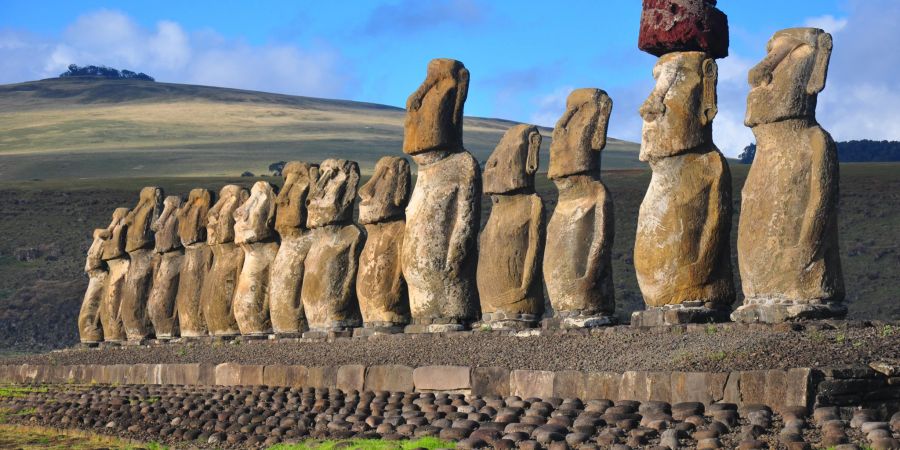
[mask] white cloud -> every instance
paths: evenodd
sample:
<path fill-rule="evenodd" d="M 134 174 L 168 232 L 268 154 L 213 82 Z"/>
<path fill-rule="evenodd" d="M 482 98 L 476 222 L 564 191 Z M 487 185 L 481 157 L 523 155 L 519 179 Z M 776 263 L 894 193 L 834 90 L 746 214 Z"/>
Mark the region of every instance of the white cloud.
<path fill-rule="evenodd" d="M 551 92 L 537 97 L 534 101 L 536 108 L 535 112 L 531 115 L 530 122 L 534 124 L 542 126 L 553 127 L 565 110 L 566 102 L 568 95 L 575 89 L 570 86 L 563 86 L 557 88 Z"/>
<path fill-rule="evenodd" d="M 209 29 L 188 31 L 176 22 L 165 20 L 158 22 L 153 29 L 144 28 L 127 15 L 118 11 L 103 9 L 79 16 L 55 41 L 19 32 L 0 30 L 0 83 L 18 82 L 55 76 L 64 71 L 69 64 L 102 65 L 147 73 L 162 81 L 211 85 L 322 97 L 344 96 L 355 79 L 339 52 L 323 43 L 314 44 L 308 48 L 277 44 L 251 45 L 241 41 L 228 39 Z"/>
<path fill-rule="evenodd" d="M 804 22 L 804 26 L 809 27 L 819 28 L 831 33 L 836 33 L 841 31 L 848 25 L 848 18 L 836 18 L 832 15 L 824 15 L 822 16 L 809 18 Z"/>

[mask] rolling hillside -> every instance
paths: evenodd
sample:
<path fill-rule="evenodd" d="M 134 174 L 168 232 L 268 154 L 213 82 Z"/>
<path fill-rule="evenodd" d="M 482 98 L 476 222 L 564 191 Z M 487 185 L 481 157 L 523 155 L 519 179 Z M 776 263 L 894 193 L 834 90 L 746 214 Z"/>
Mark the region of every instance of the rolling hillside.
<path fill-rule="evenodd" d="M 233 89 L 132 80 L 110 80 L 86 78 L 61 78 L 6 85 L 0 85 L 0 178 L 7 180 L 70 178 L 147 177 L 162 176 L 233 176 L 243 172 L 264 173 L 270 163 L 281 160 L 319 161 L 329 157 L 340 157 L 359 161 L 364 172 L 370 170 L 381 156 L 400 153 L 404 110 L 385 105 L 284 95 Z M 468 117 L 465 123 L 465 145 L 481 161 L 485 161 L 505 130 L 514 123 L 510 121 Z M 638 144 L 611 139 L 603 157 L 604 168 L 645 168 L 637 159 Z M 545 128 L 544 156 L 548 153 L 551 129 Z"/>

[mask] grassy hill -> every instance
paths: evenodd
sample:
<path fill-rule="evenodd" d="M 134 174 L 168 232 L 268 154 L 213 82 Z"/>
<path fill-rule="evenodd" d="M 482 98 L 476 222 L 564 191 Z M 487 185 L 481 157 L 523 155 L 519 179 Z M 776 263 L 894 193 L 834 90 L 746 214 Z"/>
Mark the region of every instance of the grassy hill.
<path fill-rule="evenodd" d="M 88 78 L 60 78 L 0 86 L 0 179 L 12 180 L 66 178 L 147 177 L 170 176 L 233 176 L 243 172 L 266 173 L 268 164 L 281 160 L 320 161 L 332 156 L 359 161 L 364 172 L 370 170 L 381 156 L 401 154 L 403 109 L 376 104 L 285 95 L 223 88 L 132 80 L 112 80 Z M 515 123 L 504 120 L 467 117 L 465 123 L 465 146 L 481 161 L 485 161 L 504 132 Z M 638 144 L 611 139 L 603 157 L 604 168 L 644 168 L 637 158 Z M 551 128 L 542 128 L 545 135 L 544 154 L 548 153 Z"/>

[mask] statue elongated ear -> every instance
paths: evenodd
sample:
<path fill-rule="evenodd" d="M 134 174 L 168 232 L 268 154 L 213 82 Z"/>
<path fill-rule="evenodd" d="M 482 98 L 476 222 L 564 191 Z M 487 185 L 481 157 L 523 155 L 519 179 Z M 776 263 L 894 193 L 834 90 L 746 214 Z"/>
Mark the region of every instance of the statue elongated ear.
<path fill-rule="evenodd" d="M 408 202 L 411 180 L 410 167 L 408 161 L 401 158 L 396 162 L 396 175 L 397 179 L 395 189 L 392 197 L 394 206 L 403 207 Z"/>
<path fill-rule="evenodd" d="M 460 133 L 460 138 L 462 133 L 464 110 L 464 105 L 467 98 L 470 74 L 467 68 L 461 67 L 457 73 L 458 80 L 453 118 L 454 126 Z"/>
<path fill-rule="evenodd" d="M 356 198 L 360 174 L 359 168 L 357 163 L 353 161 L 348 161 L 346 164 L 347 177 L 344 192 L 344 197 L 342 200 L 342 204 L 347 205 L 352 205 Z"/>
<path fill-rule="evenodd" d="M 266 223 L 269 228 L 273 226 L 276 216 L 277 204 L 275 200 L 278 194 L 278 188 L 270 183 L 267 183 L 268 187 L 271 191 L 270 195 L 268 195 L 266 199 L 267 203 L 267 214 Z"/>
<path fill-rule="evenodd" d="M 599 108 L 596 125 L 591 141 L 591 148 L 595 151 L 600 151 L 605 148 L 607 141 L 608 126 L 613 104 L 612 100 L 605 91 L 600 90 Z"/>
<path fill-rule="evenodd" d="M 702 64 L 702 72 L 703 78 L 702 83 L 703 87 L 701 103 L 701 123 L 705 126 L 712 122 L 717 114 L 717 87 L 718 69 L 715 60 L 711 58 L 706 58 Z"/>
<path fill-rule="evenodd" d="M 825 87 L 827 77 L 827 73 L 833 46 L 832 36 L 828 33 L 822 31 L 818 36 L 815 60 L 810 78 L 807 85 L 806 90 L 807 94 L 812 95 L 820 93 Z"/>
<path fill-rule="evenodd" d="M 539 131 L 534 127 L 528 132 L 528 145 L 526 159 L 525 171 L 527 175 L 534 175 L 537 171 L 539 167 L 539 152 L 542 141 L 542 137 Z"/>

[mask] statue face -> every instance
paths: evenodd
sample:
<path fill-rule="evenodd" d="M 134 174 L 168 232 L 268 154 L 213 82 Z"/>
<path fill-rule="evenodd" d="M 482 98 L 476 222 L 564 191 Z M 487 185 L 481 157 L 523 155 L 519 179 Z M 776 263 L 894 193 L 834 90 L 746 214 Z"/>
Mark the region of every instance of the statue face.
<path fill-rule="evenodd" d="M 109 260 L 123 257 L 126 253 L 126 231 L 127 229 L 126 220 L 129 214 L 129 208 L 118 208 L 113 212 L 111 221 L 108 227 L 100 232 L 103 241 L 101 255 L 102 260 Z"/>
<path fill-rule="evenodd" d="M 213 192 L 206 189 L 198 188 L 190 191 L 187 202 L 184 203 L 177 213 L 178 217 L 178 233 L 181 240 L 182 244 L 186 246 L 192 244 L 205 241 L 207 237 L 207 218 L 210 207 L 212 204 Z"/>
<path fill-rule="evenodd" d="M 177 212 L 182 204 L 181 198 L 177 196 L 169 196 L 164 199 L 162 211 L 158 218 L 150 227 L 155 234 L 155 251 L 158 253 L 164 253 L 175 249 L 182 246 L 177 234 Z"/>
<path fill-rule="evenodd" d="M 146 187 L 141 190 L 138 203 L 130 212 L 126 218 L 126 224 L 128 227 L 127 235 L 126 250 L 130 252 L 143 248 L 151 247 L 154 242 L 154 234 L 151 228 L 152 224 L 157 220 L 162 210 L 163 196 L 163 190 L 157 187 Z"/>
<path fill-rule="evenodd" d="M 555 126 L 550 151 L 550 165 L 547 177 L 552 179 L 582 173 L 590 172 L 599 169 L 599 152 L 606 146 L 606 135 L 612 106 L 612 102 L 607 93 L 599 89 L 586 88 L 573 90 L 567 99 L 566 110 Z"/>
<path fill-rule="evenodd" d="M 359 180 L 359 169 L 356 162 L 337 159 L 328 159 L 323 162 L 320 167 L 317 181 L 307 200 L 307 228 L 314 228 L 335 223 L 346 223 L 352 219 L 353 208 Z"/>
<path fill-rule="evenodd" d="M 235 242 L 239 244 L 244 243 L 252 243 L 262 241 L 272 237 L 276 206 L 276 193 L 273 185 L 264 181 L 259 181 L 254 184 L 250 192 L 250 197 L 234 212 L 235 228 Z"/>
<path fill-rule="evenodd" d="M 818 92 L 824 89 L 832 46 L 831 36 L 822 30 L 811 28 L 795 28 L 777 32 L 768 43 L 766 57 L 749 72 L 749 82 L 751 86 L 748 102 L 745 124 L 750 127 L 792 118 L 814 118 Z"/>
<path fill-rule="evenodd" d="M 534 176 L 539 166 L 539 152 L 542 138 L 536 126 L 528 125 L 516 125 L 507 131 L 486 163 L 483 175 L 483 190 L 485 194 L 502 194 L 534 186 Z"/>
<path fill-rule="evenodd" d="M 404 126 L 404 136 L 403 151 L 409 155 L 435 150 L 457 150 L 462 148 L 463 107 L 467 96 L 469 73 L 461 62 L 450 59 L 433 59 L 428 66 L 426 80 L 408 99 L 406 120 Z"/>
<path fill-rule="evenodd" d="M 306 200 L 311 187 L 315 182 L 318 172 L 318 166 L 302 162 L 293 161 L 286 164 L 282 172 L 285 182 L 276 199 L 276 215 L 275 228 L 282 235 L 290 234 L 306 227 L 307 214 L 306 207 Z"/>
<path fill-rule="evenodd" d="M 233 242 L 235 237 L 234 228 L 234 220 L 233 215 L 235 210 L 249 198 L 249 192 L 243 187 L 236 185 L 225 185 L 219 193 L 219 199 L 209 211 L 207 217 L 207 240 L 210 245 Z"/>
<path fill-rule="evenodd" d="M 361 201 L 359 205 L 359 222 L 363 224 L 376 223 L 390 219 L 404 216 L 410 193 L 411 178 L 409 164 L 404 158 L 396 157 L 383 157 L 377 163 L 372 177 L 359 191 Z"/>
<path fill-rule="evenodd" d="M 656 80 L 655 88 L 640 109 L 643 125 L 640 159 L 647 162 L 652 159 L 676 155 L 695 148 L 711 140 L 711 123 L 717 112 L 716 105 L 716 93 L 717 67 L 715 61 L 701 52 L 677 52 L 664 55 L 659 60 L 653 70 L 653 75 Z"/>

